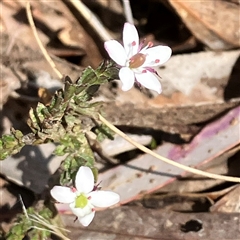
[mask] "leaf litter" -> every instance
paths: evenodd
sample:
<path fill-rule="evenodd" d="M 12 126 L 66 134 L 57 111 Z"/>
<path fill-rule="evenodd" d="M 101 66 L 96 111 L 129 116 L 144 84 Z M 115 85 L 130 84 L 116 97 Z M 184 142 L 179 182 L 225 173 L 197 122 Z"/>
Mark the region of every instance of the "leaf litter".
<path fill-rule="evenodd" d="M 240 94 L 235 92 L 239 87 L 239 52 L 236 36 L 232 33 L 237 32 L 235 24 L 223 35 L 228 23 L 222 20 L 225 13 L 235 21 L 237 7 L 235 2 L 212 1 L 205 7 L 200 3 L 191 3 L 170 1 L 163 4 L 159 1 L 146 3 L 139 1 L 139 6 L 132 5 L 134 18 L 143 38 L 150 33 L 154 33 L 154 41 L 171 46 L 175 54 L 170 61 L 158 70 L 163 86 L 163 95 L 156 96 L 152 91 L 139 91 L 136 87 L 127 93 L 122 92 L 118 82 L 102 85 L 95 99 L 103 99 L 103 109 L 106 118 L 126 132 L 139 136 L 143 135 L 155 142 L 157 152 L 177 162 L 219 174 L 239 176 L 239 115 L 239 102 Z M 221 181 L 194 176 L 135 150 L 128 152 L 129 147 L 113 142 L 113 153 L 110 151 L 106 154 L 121 161 L 117 167 L 99 163 L 102 172 L 100 176 L 103 188 L 112 188 L 120 194 L 123 207 L 107 210 L 108 217 L 103 212 L 98 215 L 91 230 L 80 229 L 71 221 L 67 220 L 70 216 L 62 214 L 62 219 L 71 230 L 71 239 L 95 237 L 104 239 L 113 234 L 116 239 L 121 239 L 123 233 L 127 237 L 158 238 L 160 234 L 171 239 L 201 239 L 240 236 L 237 226 L 239 209 L 239 186 Z M 37 90 L 41 87 L 51 90 L 61 87 L 61 78 L 58 85 L 53 81 L 58 78 L 40 53 L 30 28 L 23 13 L 23 2 L 2 2 L 3 14 L 1 19 L 5 27 L 1 36 L 3 44 L 2 67 L 5 70 L 1 87 L 2 122 L 1 133 L 7 133 L 11 127 L 28 131 L 26 126 L 27 112 L 19 112 L 19 106 L 28 109 L 38 101 Z M 56 5 L 40 1 L 32 3 L 33 14 L 40 37 L 47 51 L 57 56 L 53 58 L 60 72 L 69 76 L 73 79 L 77 78 L 84 67 L 90 64 L 94 67 L 107 55 L 103 50 L 103 42 L 82 18 L 72 12 L 72 8 L 60 1 Z M 59 167 L 60 161 L 51 155 L 53 146 L 47 145 L 42 148 L 30 148 L 4 162 L 0 170 L 10 184 L 14 182 L 32 190 L 39 186 L 37 193 L 43 192 L 45 186 L 49 184 L 48 179 Z M 119 33 L 125 20 L 123 10 L 108 1 L 96 1 L 95 5 L 83 1 L 96 16 L 105 24 L 105 28 L 114 36 L 121 37 Z M 199 216 L 192 204 L 187 209 L 188 213 L 184 215 L 177 203 L 188 204 L 191 194 L 195 194 L 195 205 L 201 206 L 200 201 L 208 201 L 207 205 Z M 203 226 L 203 231 L 191 231 L 189 236 L 181 230 L 180 223 L 186 223 L 192 219 L 197 219 Z M 156 19 L 156 13 L 170 11 L 169 16 L 161 15 L 165 28 L 161 28 L 161 39 L 158 30 L 162 22 L 153 23 L 151 19 Z M 165 223 L 160 224 L 162 230 L 149 231 L 146 226 L 155 225 L 160 219 L 165 219 Z M 43 85 L 39 77 L 43 71 L 49 75 L 50 86 Z M 155 199 L 155 205 L 139 205 L 138 199 Z M 137 229 L 130 233 L 124 216 L 126 210 L 132 222 L 128 224 Z M 97 226 L 101 221 L 104 225 L 115 224 L 111 233 L 104 232 L 103 226 Z M 163 209 L 168 210 L 157 216 L 158 209 L 164 199 L 167 204 Z M 224 219 L 233 220 L 231 227 L 219 225 Z M 185 41 L 190 38 L 195 39 L 195 45 L 185 45 Z M 211 8 L 217 18 L 207 14 L 206 8 Z M 219 191 L 223 192 L 210 201 L 209 196 Z M 36 178 L 36 171 L 45 178 L 45 182 L 39 181 L 42 177 Z M 137 230 L 141 221 L 145 227 L 143 231 Z M 148 8 L 147 16 L 142 15 L 142 9 Z M 177 29 L 178 37 L 174 37 L 174 29 Z M 212 9 L 213 6 L 223 9 L 218 11 Z M 198 31 L 198 26 L 204 27 L 204 31 Z M 188 197 L 179 199 L 184 192 Z M 195 16 L 194 21 L 190 21 L 189 16 Z M 108 20 L 116 17 L 116 23 Z M 175 194 L 174 198 L 169 198 L 168 194 Z M 220 229 L 224 229 L 224 235 L 220 235 Z M 102 9 L 107 10 L 106 14 L 101 14 Z M 7 195 L 12 202 L 14 197 Z M 150 147 L 149 140 L 144 143 Z M 142 214 L 136 218 L 137 211 Z M 194 182 L 200 185 L 194 188 Z M 125 221 L 126 227 L 120 227 Z M 186 9 L 177 8 L 176 4 Z M 235 189 L 227 191 L 231 186 Z M 7 208 L 2 206 L 1 212 Z M 155 196 L 161 194 L 161 199 Z M 176 12 L 169 6 L 175 7 Z M 213 50 L 208 51 L 206 47 Z"/>

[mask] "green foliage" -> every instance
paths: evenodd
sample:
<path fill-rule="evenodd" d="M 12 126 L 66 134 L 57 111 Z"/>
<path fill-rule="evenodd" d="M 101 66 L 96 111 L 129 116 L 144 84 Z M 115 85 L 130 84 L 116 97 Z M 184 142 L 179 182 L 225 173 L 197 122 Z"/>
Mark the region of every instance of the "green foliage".
<path fill-rule="evenodd" d="M 150 143 L 150 149 L 155 149 L 157 146 L 157 142 L 155 138 L 152 138 L 151 142 Z"/>
<path fill-rule="evenodd" d="M 100 142 L 104 140 L 107 137 L 112 140 L 114 139 L 113 136 L 114 132 L 105 125 L 102 124 L 98 126 L 99 127 L 95 129 L 95 132 L 97 136 L 97 140 Z"/>
<path fill-rule="evenodd" d="M 65 184 L 69 182 L 70 180 L 74 178 L 75 174 L 79 167 L 80 166 L 88 166 L 92 168 L 94 165 L 94 156 L 92 150 L 89 145 L 84 133 L 80 132 L 82 131 L 78 131 L 77 130 L 76 135 L 67 133 L 60 141 L 60 143 L 55 150 L 55 154 L 59 156 L 61 156 L 67 154 L 67 155 L 62 165 L 64 172 L 61 177 L 61 184 Z"/>
<path fill-rule="evenodd" d="M 101 133 L 101 138 L 105 135 L 110 138 L 111 134 L 107 127 L 98 126 L 98 113 L 102 104 L 89 102 L 98 89 L 100 85 L 111 80 L 116 78 L 118 70 L 111 64 L 102 63 L 95 71 L 90 66 L 84 70 L 81 77 L 74 84 L 69 77 L 65 77 L 65 81 L 64 88 L 57 91 L 48 105 L 39 103 L 35 109 L 31 109 L 29 115 L 28 124 L 33 132 L 24 136 L 21 132 L 13 130 L 12 134 L 3 136 L 0 140 L 0 159 L 4 159 L 8 156 L 19 152 L 24 145 L 31 144 L 35 145 L 50 142 L 56 143 L 57 147 L 54 153 L 60 156 L 67 155 L 62 165 L 63 171 L 61 178 L 62 184 L 69 182 L 77 171 L 80 166 L 85 165 L 94 168 L 94 155 L 86 137 L 85 133 L 93 128 L 98 129 L 98 133 Z"/>
<path fill-rule="evenodd" d="M 32 207 L 31 207 L 23 214 L 19 214 L 16 220 L 16 222 L 8 233 L 5 237 L 8 240 L 14 240 L 19 239 L 17 240 L 25 239 L 26 236 L 30 239 L 35 240 L 43 240 L 48 238 L 51 234 L 52 229 L 51 227 L 52 225 L 51 220 L 52 216 L 52 212 L 47 208 L 43 205 L 42 209 L 38 210 L 36 215 L 36 211 L 37 210 Z"/>
<path fill-rule="evenodd" d="M 23 139 L 23 135 L 21 131 L 13 129 L 11 129 L 11 134 L 5 135 L 0 139 L 0 160 L 4 160 L 7 157 L 12 154 L 18 153 L 25 144 L 24 145 Z"/>

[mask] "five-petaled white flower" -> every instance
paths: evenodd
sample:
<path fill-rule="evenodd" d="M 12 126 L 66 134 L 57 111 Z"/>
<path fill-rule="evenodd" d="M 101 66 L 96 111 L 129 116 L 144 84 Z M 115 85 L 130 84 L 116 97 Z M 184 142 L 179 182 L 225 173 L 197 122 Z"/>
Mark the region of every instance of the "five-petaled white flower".
<path fill-rule="evenodd" d="M 156 91 L 160 94 L 162 90 L 156 71 L 152 68 L 158 66 L 166 62 L 170 58 L 172 51 L 170 47 L 166 46 L 160 46 L 152 47 L 153 45 L 150 41 L 146 46 L 142 48 L 143 43 L 139 45 L 139 38 L 138 33 L 134 25 L 129 23 L 125 23 L 123 31 L 123 46 L 115 40 L 110 40 L 105 42 L 104 46 L 109 55 L 117 64 L 121 66 L 119 73 L 119 77 L 122 83 L 122 90 L 127 91 L 133 87 L 135 81 L 147 88 Z"/>
<path fill-rule="evenodd" d="M 110 191 L 104 191 L 98 190 L 94 185 L 94 176 L 91 169 L 89 167 L 81 166 L 76 174 L 75 185 L 76 188 L 72 188 L 61 186 L 55 186 L 51 189 L 50 193 L 54 199 L 61 203 L 67 203 L 72 211 L 77 217 L 80 222 L 83 226 L 88 226 L 94 218 L 95 212 L 95 207 L 109 207 L 119 202 L 120 198 L 118 194 Z"/>

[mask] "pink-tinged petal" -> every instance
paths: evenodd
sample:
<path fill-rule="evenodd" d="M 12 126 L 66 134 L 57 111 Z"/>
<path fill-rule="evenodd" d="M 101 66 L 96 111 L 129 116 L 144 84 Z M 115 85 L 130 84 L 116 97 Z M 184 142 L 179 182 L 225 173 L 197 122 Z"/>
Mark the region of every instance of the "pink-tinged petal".
<path fill-rule="evenodd" d="M 123 34 L 123 42 L 126 53 L 128 58 L 129 58 L 137 53 L 139 49 L 139 36 L 137 30 L 134 25 L 129 23 L 125 23 L 124 25 Z"/>
<path fill-rule="evenodd" d="M 95 211 L 94 211 L 89 214 L 85 216 L 80 218 L 79 216 L 78 218 L 79 222 L 85 227 L 87 227 L 92 221 L 95 215 Z"/>
<path fill-rule="evenodd" d="M 81 166 L 78 171 L 76 176 L 75 183 L 76 189 L 81 193 L 88 193 L 93 190 L 94 186 L 94 176 L 91 169 L 90 168 L 85 166 Z"/>
<path fill-rule="evenodd" d="M 89 214 L 93 211 L 93 206 L 90 204 L 87 205 L 83 208 L 76 208 L 75 205 L 75 201 L 74 203 L 70 203 L 69 206 L 71 210 L 73 213 L 74 214 L 78 217 L 83 217 Z"/>
<path fill-rule="evenodd" d="M 146 88 L 153 90 L 159 93 L 160 94 L 162 90 L 161 85 L 157 76 L 154 74 L 148 71 L 146 71 L 146 72 L 138 74 L 135 74 L 135 76 L 138 82 Z"/>
<path fill-rule="evenodd" d="M 149 48 L 143 51 L 144 54 L 146 54 L 146 59 L 144 63 L 141 67 L 150 66 L 148 67 L 158 66 L 162 64 L 163 64 L 168 61 L 171 56 L 172 52 L 171 48 L 167 46 L 157 46 L 155 47 Z"/>
<path fill-rule="evenodd" d="M 127 56 L 125 50 L 121 44 L 115 40 L 109 40 L 104 43 L 105 50 L 107 51 L 111 59 L 117 63 L 117 64 L 121 66 L 125 66 L 127 60 Z"/>
<path fill-rule="evenodd" d="M 131 89 L 133 87 L 135 78 L 134 73 L 132 70 L 127 67 L 124 67 L 120 69 L 119 73 L 119 77 L 122 83 L 122 89 L 123 91 L 127 91 Z"/>
<path fill-rule="evenodd" d="M 90 193 L 87 195 L 91 197 L 89 201 L 90 201 L 93 206 L 100 207 L 109 207 L 113 205 L 114 205 L 120 201 L 120 196 L 116 193 L 109 191 L 94 191 Z"/>
<path fill-rule="evenodd" d="M 70 189 L 72 188 L 61 186 L 54 186 L 51 190 L 50 192 L 53 198 L 57 201 L 61 203 L 70 203 L 74 201 L 75 199 L 76 194 Z"/>
<path fill-rule="evenodd" d="M 65 212 L 70 212 L 71 210 L 69 206 L 69 202 L 68 204 L 59 203 L 55 203 L 55 206 L 58 212 L 62 214 L 67 213 Z"/>

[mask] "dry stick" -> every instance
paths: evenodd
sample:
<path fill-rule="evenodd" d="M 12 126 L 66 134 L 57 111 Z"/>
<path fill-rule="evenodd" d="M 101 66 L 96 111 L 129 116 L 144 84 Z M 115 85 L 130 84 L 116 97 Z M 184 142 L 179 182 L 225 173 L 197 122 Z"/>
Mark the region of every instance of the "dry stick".
<path fill-rule="evenodd" d="M 30 220 L 39 224 L 43 226 L 49 228 L 47 229 L 41 228 L 34 226 L 32 227 L 39 230 L 46 231 L 46 230 L 56 235 L 62 239 L 63 240 L 71 240 L 65 236 L 61 231 L 63 231 L 70 232 L 70 231 L 64 228 L 59 227 L 48 223 L 41 215 L 37 216 L 36 214 L 29 214 Z"/>
<path fill-rule="evenodd" d="M 49 63 L 50 65 L 58 76 L 60 78 L 64 77 L 63 76 L 59 70 L 57 69 L 55 64 L 47 52 L 38 36 L 38 35 L 33 19 L 30 7 L 30 3 L 28 2 L 27 1 L 26 8 L 27 16 L 28 20 L 33 32 L 35 38 L 45 58 Z"/>
<path fill-rule="evenodd" d="M 231 182 L 240 182 L 240 178 L 209 173 L 204 171 L 189 167 L 169 159 L 157 154 L 144 146 L 136 142 L 106 120 L 104 117 L 99 114 L 99 120 L 106 125 L 116 133 L 123 138 L 133 145 L 144 152 L 149 154 L 157 158 L 158 159 L 163 161 L 169 164 L 177 167 L 186 171 L 199 175 L 215 179 L 223 180 Z M 27 12 L 29 20 L 33 30 L 35 29 L 34 33 L 35 31 L 34 37 L 35 35 L 36 40 L 40 42 L 39 46 L 47 60 L 50 63 L 52 62 L 54 65 L 50 64 L 51 66 L 53 69 L 58 71 L 61 76 L 63 75 L 56 69 L 55 65 L 52 60 L 43 46 L 38 36 L 33 20 L 31 22 L 32 17 L 30 9 L 30 5 L 28 1 L 27 6 Z M 75 2 L 73 1 L 71 0 L 71 2 Z"/>
<path fill-rule="evenodd" d="M 25 217 L 29 220 L 27 221 L 32 221 L 42 225 L 48 228 L 49 229 L 40 228 L 35 226 L 31 226 L 34 228 L 43 231 L 48 231 L 56 235 L 62 239 L 63 240 L 71 240 L 65 236 L 60 230 L 70 232 L 67 229 L 58 227 L 48 223 L 49 222 L 43 221 L 45 220 L 40 214 L 39 216 L 32 214 L 28 214 L 25 206 L 22 199 L 21 195 L 19 195 L 19 197 L 22 207 Z M 52 230 L 49 230 L 50 229 Z"/>
<path fill-rule="evenodd" d="M 91 12 L 89 8 L 81 2 L 81 0 L 78 1 L 74 0 L 69 0 L 69 1 L 82 16 L 86 19 L 89 24 L 96 32 L 101 38 L 104 42 L 105 41 L 113 39 L 111 35 L 105 28 L 97 17 Z"/>
<path fill-rule="evenodd" d="M 193 168 L 189 167 L 159 155 L 151 150 L 140 144 L 135 141 L 121 131 L 110 123 L 104 117 L 99 114 L 99 120 L 106 125 L 112 130 L 116 133 L 122 137 L 130 143 L 135 146 L 142 151 L 156 158 L 169 164 L 177 167 L 186 171 L 199 175 L 214 179 L 223 180 L 231 182 L 240 182 L 240 178 L 236 177 L 227 176 L 215 174 L 207 172 Z"/>
<path fill-rule="evenodd" d="M 134 24 L 133 16 L 132 13 L 130 4 L 129 0 L 123 0 L 124 13 L 127 21 L 128 22 L 132 24 Z"/>

